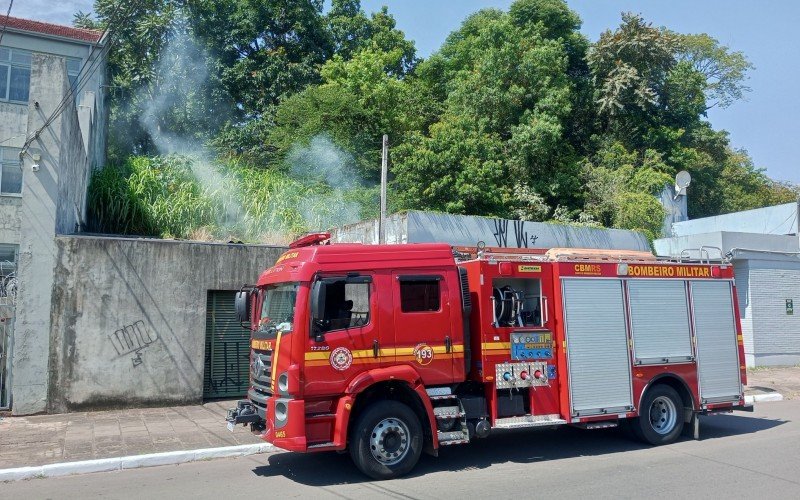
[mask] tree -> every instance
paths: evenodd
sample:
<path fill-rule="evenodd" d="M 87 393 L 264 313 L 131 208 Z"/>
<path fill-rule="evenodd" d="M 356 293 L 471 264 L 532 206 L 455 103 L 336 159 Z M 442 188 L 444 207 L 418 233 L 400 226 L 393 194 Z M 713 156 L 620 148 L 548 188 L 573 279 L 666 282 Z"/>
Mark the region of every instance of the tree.
<path fill-rule="evenodd" d="M 319 81 L 319 68 L 332 53 L 332 42 L 322 16 L 323 0 L 199 0 L 188 3 L 193 25 L 209 49 L 220 59 L 220 77 L 229 92 L 245 115 L 256 117 L 268 111 L 284 98 L 303 89 L 308 85 Z"/>
<path fill-rule="evenodd" d="M 678 46 L 677 57 L 679 61 L 685 61 L 690 67 L 704 78 L 704 90 L 708 104 L 707 109 L 717 106 L 727 107 L 736 101 L 742 99 L 745 93 L 752 90 L 743 83 L 747 78 L 747 72 L 755 68 L 740 51 L 732 51 L 707 34 L 676 35 L 678 39 Z"/>
<path fill-rule="evenodd" d="M 589 51 L 587 58 L 595 86 L 595 97 L 598 113 L 606 125 L 606 130 L 626 140 L 627 144 L 636 144 L 638 138 L 657 122 L 660 109 L 665 105 L 664 94 L 668 76 L 676 63 L 675 51 L 678 45 L 677 37 L 665 29 L 655 28 L 640 16 L 624 12 L 621 26 L 613 32 L 609 30 L 602 33 L 599 39 Z"/>
<path fill-rule="evenodd" d="M 353 157 L 355 170 L 362 179 L 372 182 L 379 180 L 380 140 L 384 133 L 390 134 L 393 141 L 401 142 L 406 131 L 420 129 L 429 112 L 425 92 L 409 83 L 415 63 L 414 46 L 395 26 L 394 21 L 384 9 L 368 18 L 360 9 L 358 2 L 335 2 L 328 19 L 334 28 L 334 42 L 337 52 L 319 68 L 319 82 L 281 100 L 275 107 L 272 115 L 254 121 L 267 125 L 254 130 L 252 122 L 246 130 L 255 131 L 246 141 L 248 151 L 259 154 L 258 162 L 283 169 L 287 154 L 298 144 L 306 144 L 318 135 L 324 135 Z"/>
<path fill-rule="evenodd" d="M 472 213 L 476 210 L 490 210 L 492 214 L 509 216 L 529 203 L 526 191 L 514 187 L 520 183 L 543 197 L 550 206 L 560 204 L 579 205 L 578 149 L 580 142 L 572 132 L 570 121 L 579 114 L 581 102 L 576 92 L 587 75 L 582 57 L 587 44 L 578 31 L 580 20 L 561 0 L 517 0 L 508 13 L 492 9 L 482 10 L 468 17 L 459 29 L 450 35 L 440 51 L 419 67 L 418 76 L 432 92 L 432 98 L 442 103 L 442 115 L 428 130 L 416 135 L 412 145 L 395 152 L 396 187 L 405 206 Z M 432 168 L 441 173 L 441 179 L 451 179 L 453 186 L 446 188 L 438 182 L 420 189 L 412 185 L 427 177 Z M 501 184 L 490 187 L 489 181 Z"/>

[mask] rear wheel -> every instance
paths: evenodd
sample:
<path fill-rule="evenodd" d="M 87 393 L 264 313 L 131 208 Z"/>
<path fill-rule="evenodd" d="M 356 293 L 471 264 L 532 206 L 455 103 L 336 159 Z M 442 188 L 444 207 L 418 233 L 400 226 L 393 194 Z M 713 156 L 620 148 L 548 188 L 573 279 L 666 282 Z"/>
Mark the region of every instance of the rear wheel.
<path fill-rule="evenodd" d="M 654 445 L 668 444 L 676 441 L 681 432 L 684 424 L 683 405 L 681 397 L 672 387 L 660 384 L 654 386 L 645 393 L 640 404 L 640 416 L 632 421 L 632 429 L 637 438 L 647 443 Z"/>
<path fill-rule="evenodd" d="M 350 454 L 356 466 L 365 474 L 374 479 L 388 479 L 401 476 L 409 472 L 416 464 L 421 454 L 423 444 L 421 424 L 415 413 L 407 406 L 395 401 L 380 401 L 367 408 L 358 419 L 355 424 L 350 442 Z"/>

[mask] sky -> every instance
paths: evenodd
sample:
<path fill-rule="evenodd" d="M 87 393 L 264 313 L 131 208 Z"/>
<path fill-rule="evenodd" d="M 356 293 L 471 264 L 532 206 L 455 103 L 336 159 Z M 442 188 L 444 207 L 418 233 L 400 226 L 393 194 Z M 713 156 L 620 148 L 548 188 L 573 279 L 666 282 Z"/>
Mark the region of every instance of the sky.
<path fill-rule="evenodd" d="M 578 13 L 583 21 L 582 32 L 593 42 L 601 32 L 619 25 L 621 12 L 628 11 L 639 13 L 656 26 L 664 26 L 681 33 L 707 33 L 732 49 L 744 52 L 755 67 L 747 83 L 752 89 L 744 101 L 740 101 L 725 109 L 711 109 L 708 118 L 715 128 L 729 130 L 732 146 L 748 150 L 758 167 L 763 168 L 774 179 L 800 183 L 800 94 L 797 83 L 800 79 L 800 0 L 772 0 L 765 2 L 744 0 L 567 0 L 570 7 Z M 513 0 L 362 0 L 363 9 L 370 12 L 387 5 L 407 37 L 415 41 L 419 56 L 426 57 L 436 51 L 445 39 L 470 13 L 485 7 L 508 8 Z M 15 0 L 11 15 L 66 24 L 70 24 L 74 11 L 92 11 L 92 0 Z M 9 0 L 0 0 L 0 9 L 4 14 Z"/>

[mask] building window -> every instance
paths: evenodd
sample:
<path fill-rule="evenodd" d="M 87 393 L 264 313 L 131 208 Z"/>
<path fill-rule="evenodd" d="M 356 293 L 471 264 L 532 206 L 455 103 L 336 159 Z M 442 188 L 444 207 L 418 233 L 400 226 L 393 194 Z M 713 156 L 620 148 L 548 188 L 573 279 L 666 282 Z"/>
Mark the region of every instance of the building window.
<path fill-rule="evenodd" d="M 0 48 L 0 100 L 15 102 L 26 103 L 29 99 L 31 68 L 31 52 L 18 49 Z M 71 87 L 75 88 L 81 65 L 81 58 L 66 58 L 67 74 Z"/>
<path fill-rule="evenodd" d="M 67 58 L 66 60 L 67 74 L 69 79 L 70 87 L 74 89 L 76 85 L 77 80 L 81 67 L 82 60 L 77 58 Z"/>
<path fill-rule="evenodd" d="M 0 147 L 0 194 L 5 195 L 17 195 L 22 193 L 22 176 L 21 161 L 19 157 L 20 149 L 14 148 Z"/>
<path fill-rule="evenodd" d="M 18 249 L 17 245 L 5 244 L 0 244 L 0 279 L 8 276 L 16 271 L 18 255 Z"/>
<path fill-rule="evenodd" d="M 0 100 L 16 102 L 27 102 L 29 97 L 31 62 L 31 52 L 16 49 L 0 48 L 0 89 Z"/>

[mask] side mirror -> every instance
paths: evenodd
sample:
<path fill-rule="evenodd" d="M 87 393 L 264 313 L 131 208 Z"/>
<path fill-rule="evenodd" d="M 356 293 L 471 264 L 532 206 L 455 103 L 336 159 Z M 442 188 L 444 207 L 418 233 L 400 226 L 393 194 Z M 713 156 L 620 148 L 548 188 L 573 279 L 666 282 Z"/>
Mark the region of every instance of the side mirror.
<path fill-rule="evenodd" d="M 319 342 L 324 339 L 324 333 L 321 325 L 324 316 L 326 297 L 326 282 L 319 280 L 313 283 L 311 291 L 310 303 L 311 315 L 311 333 L 315 340 Z"/>
<path fill-rule="evenodd" d="M 250 324 L 251 319 L 250 314 L 251 292 L 249 291 L 241 290 L 235 294 L 235 308 L 237 319 L 240 323 L 245 323 Z"/>

